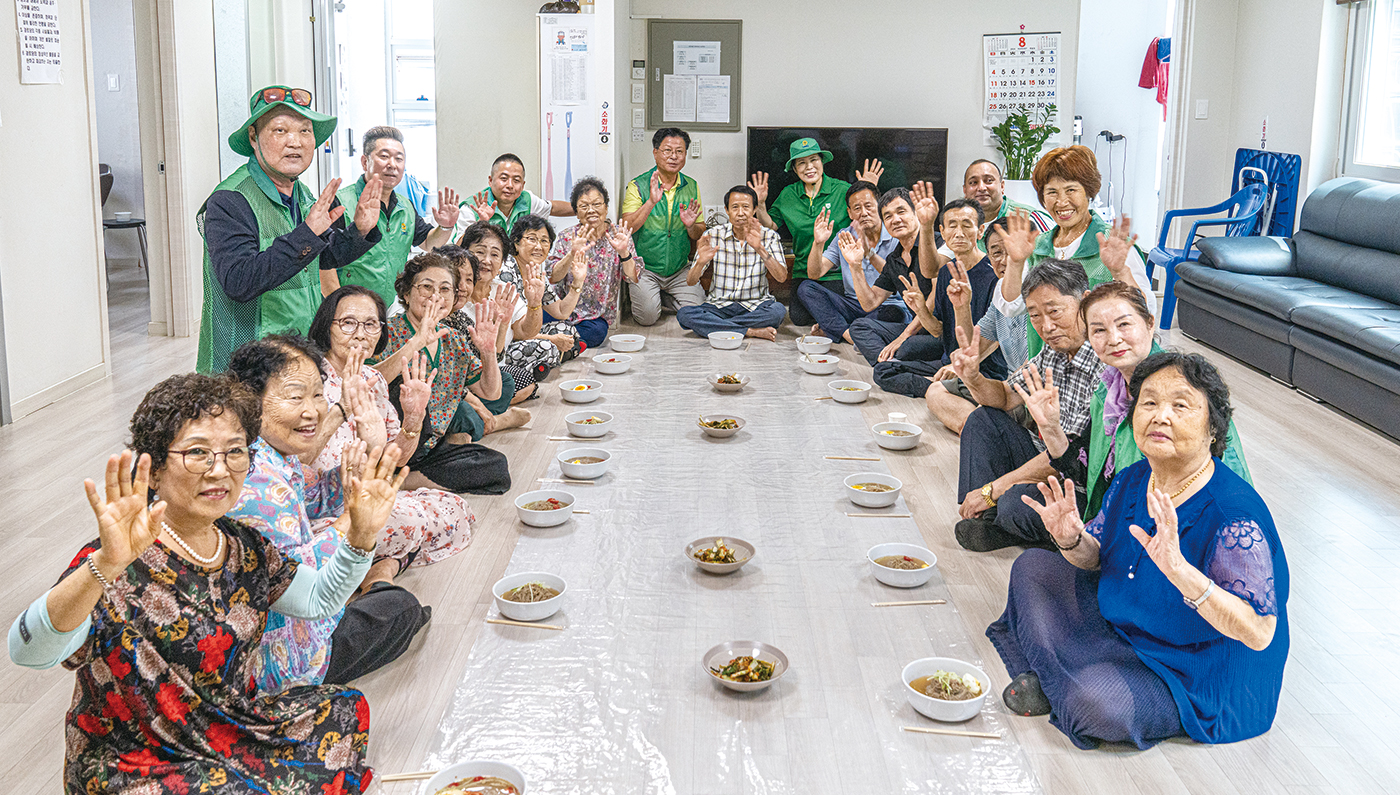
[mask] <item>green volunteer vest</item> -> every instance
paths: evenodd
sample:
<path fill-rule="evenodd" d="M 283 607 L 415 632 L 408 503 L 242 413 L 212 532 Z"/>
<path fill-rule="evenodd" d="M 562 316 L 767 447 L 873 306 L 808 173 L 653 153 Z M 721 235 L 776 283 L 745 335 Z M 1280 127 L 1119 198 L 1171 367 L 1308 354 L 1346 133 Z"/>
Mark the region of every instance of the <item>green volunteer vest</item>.
<path fill-rule="evenodd" d="M 669 203 L 665 196 L 655 205 L 643 224 L 633 235 L 634 243 L 646 269 L 664 277 L 673 275 L 688 265 L 691 251 L 691 241 L 685 226 L 680 222 L 679 209 L 698 198 L 698 185 L 681 172 Z M 650 195 L 650 181 L 656 167 L 634 178 L 633 182 L 644 200 Z"/>
<path fill-rule="evenodd" d="M 1130 418 L 1126 416 L 1121 420 L 1112 437 L 1104 432 L 1104 407 L 1108 387 L 1101 382 L 1094 391 L 1091 404 L 1091 423 L 1086 432 L 1090 434 L 1088 449 L 1087 501 L 1083 519 L 1086 523 L 1099 514 L 1104 496 L 1100 482 L 1110 449 L 1114 451 L 1115 472 L 1121 472 L 1144 457 L 1136 445 Z M 1228 427 L 1226 450 L 1221 459 L 1226 466 L 1252 485 L 1252 480 L 1235 425 L 1232 420 Z M 1161 352 L 1162 348 L 1154 341 L 1151 353 Z"/>
<path fill-rule="evenodd" d="M 522 217 L 530 214 L 530 208 L 535 197 L 527 190 L 522 192 L 512 207 L 509 218 L 500 211 L 499 200 L 493 206 L 493 215 L 487 220 L 500 227 L 509 235 L 513 229 L 513 225 Z M 474 209 L 469 200 L 459 201 L 459 208 Z M 494 191 L 491 195 L 495 200 Z"/>
<path fill-rule="evenodd" d="M 398 275 L 403 271 L 412 249 L 417 217 L 411 205 L 406 199 L 399 197 L 388 215 L 382 209 L 376 223 L 382 239 L 358 259 L 338 270 L 341 285 L 360 285 L 373 290 L 384 299 L 386 306 L 391 306 L 396 298 L 394 283 Z M 358 181 L 336 193 L 340 202 L 345 208 L 355 208 L 366 183 L 363 175 Z"/>
<path fill-rule="evenodd" d="M 1071 259 L 1081 264 L 1085 269 L 1090 289 L 1113 279 L 1112 274 L 1100 259 L 1097 235 L 1101 232 L 1107 236 L 1112 228 L 1096 214 L 1091 214 L 1090 223 Z M 1039 235 L 1032 254 L 1028 257 L 1025 267 L 1027 273 L 1042 261 L 1056 257 L 1053 242 L 1059 226 L 1052 226 L 1049 230 Z M 1028 357 L 1034 357 L 1043 347 L 1043 341 L 1032 325 L 1027 323 L 1027 343 Z M 1134 243 L 1134 248 L 1142 252 Z"/>
<path fill-rule="evenodd" d="M 305 334 L 321 301 L 318 261 L 314 259 L 293 277 L 249 302 L 236 302 L 225 293 L 214 272 L 206 241 L 204 254 L 203 299 L 197 368 L 200 373 L 216 373 L 226 369 L 232 354 L 240 345 L 267 335 L 292 330 Z M 248 163 L 240 167 L 214 189 L 231 190 L 243 195 L 251 207 L 258 224 L 259 251 L 268 250 L 276 239 L 293 231 L 291 212 L 280 200 L 275 186 L 251 157 Z M 306 187 L 296 180 L 293 184 L 293 197 L 305 218 L 315 200 Z M 197 213 L 197 225 L 203 237 L 206 209 L 203 205 Z"/>

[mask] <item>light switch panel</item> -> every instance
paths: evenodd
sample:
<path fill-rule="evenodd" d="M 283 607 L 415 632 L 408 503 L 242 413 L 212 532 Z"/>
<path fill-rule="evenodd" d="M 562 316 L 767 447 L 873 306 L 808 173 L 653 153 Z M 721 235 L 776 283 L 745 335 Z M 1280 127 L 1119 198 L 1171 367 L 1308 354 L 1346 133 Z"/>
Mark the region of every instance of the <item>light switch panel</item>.
<path fill-rule="evenodd" d="M 645 110 L 641 108 L 635 108 L 632 112 L 632 126 L 635 128 L 645 128 Z"/>
<path fill-rule="evenodd" d="M 1195 114 L 1195 119 L 1200 120 L 1204 120 L 1208 118 L 1208 107 L 1209 101 L 1206 99 L 1199 99 L 1196 101 Z"/>
<path fill-rule="evenodd" d="M 631 101 L 637 104 L 641 104 L 645 102 L 645 87 L 644 83 L 631 83 Z"/>

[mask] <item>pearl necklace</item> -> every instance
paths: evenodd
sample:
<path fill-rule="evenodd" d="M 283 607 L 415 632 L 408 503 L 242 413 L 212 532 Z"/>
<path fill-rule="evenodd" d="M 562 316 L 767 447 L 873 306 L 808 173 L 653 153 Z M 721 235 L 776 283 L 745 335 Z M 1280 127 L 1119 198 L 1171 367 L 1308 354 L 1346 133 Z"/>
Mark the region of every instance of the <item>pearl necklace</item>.
<path fill-rule="evenodd" d="M 212 566 L 223 554 L 225 540 L 223 532 L 217 532 L 218 538 L 216 549 L 212 556 L 206 558 L 195 552 L 185 540 L 178 535 L 168 523 L 162 521 L 161 525 L 163 530 L 187 553 L 198 563 L 206 567 Z"/>

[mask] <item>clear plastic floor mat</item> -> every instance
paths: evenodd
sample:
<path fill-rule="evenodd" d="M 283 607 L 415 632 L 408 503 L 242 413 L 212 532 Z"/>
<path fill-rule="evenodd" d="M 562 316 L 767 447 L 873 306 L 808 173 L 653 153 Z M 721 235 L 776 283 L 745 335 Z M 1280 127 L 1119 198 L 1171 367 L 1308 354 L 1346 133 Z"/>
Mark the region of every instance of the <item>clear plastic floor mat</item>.
<path fill-rule="evenodd" d="M 600 377 L 604 396 L 586 407 L 615 414 L 614 427 L 604 438 L 557 446 L 600 446 L 614 454 L 609 472 L 594 485 L 543 485 L 572 492 L 584 514 L 551 529 L 524 528 L 506 573 L 547 570 L 568 580 L 564 609 L 546 622 L 566 627 L 562 632 L 484 624 L 428 764 L 429 769 L 468 759 L 494 757 L 523 769 L 531 793 L 1028 793 L 1041 791 L 1024 753 L 1010 736 L 997 694 L 990 694 L 980 714 L 964 724 L 941 724 L 918 715 L 906 700 L 901 668 L 919 657 L 950 656 L 984 666 L 965 632 L 940 573 L 915 590 L 889 588 L 872 579 L 864 553 L 877 542 L 923 543 L 913 519 L 854 518 L 841 481 L 852 472 L 889 472 L 882 462 L 824 460 L 823 455 L 881 456 L 858 407 L 816 400 L 834 378 L 804 374 L 792 343 L 754 342 L 748 351 L 715 351 L 700 339 L 649 340 L 625 375 Z M 722 688 L 700 661 L 710 647 L 727 640 L 759 640 L 778 646 L 791 661 L 790 671 L 761 693 L 738 693 Z M 734 535 L 758 547 L 752 561 L 731 576 L 706 575 L 683 555 L 687 542 L 709 535 Z M 730 440 L 705 437 L 695 423 L 701 412 L 743 416 L 748 425 Z M 753 377 L 740 394 L 720 394 L 705 381 L 707 374 L 737 371 Z M 903 725 L 996 732 L 1000 741 L 906 733 Z M 947 605 L 879 608 L 871 602 L 942 598 Z M 907 512 L 902 499 L 890 512 Z M 562 477 L 556 462 L 547 476 Z"/>

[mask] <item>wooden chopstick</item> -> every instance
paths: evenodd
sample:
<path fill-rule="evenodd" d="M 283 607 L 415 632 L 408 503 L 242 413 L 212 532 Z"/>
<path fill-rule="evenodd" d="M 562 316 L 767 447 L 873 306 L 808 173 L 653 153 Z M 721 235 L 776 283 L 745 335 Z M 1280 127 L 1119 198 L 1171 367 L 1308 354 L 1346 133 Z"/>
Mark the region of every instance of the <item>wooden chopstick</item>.
<path fill-rule="evenodd" d="M 830 400 L 834 399 L 830 396 L 822 396 L 824 397 L 819 397 L 813 399 L 816 401 L 826 400 Z"/>
<path fill-rule="evenodd" d="M 579 479 L 566 479 L 541 477 L 536 479 L 539 482 L 551 483 L 572 484 L 596 485 L 595 481 Z"/>
<path fill-rule="evenodd" d="M 583 443 L 589 443 L 597 440 L 596 438 L 590 439 L 579 437 L 574 437 L 568 436 L 560 437 L 550 436 L 552 437 L 547 437 L 549 441 L 569 441 Z"/>
<path fill-rule="evenodd" d="M 439 771 L 424 771 L 413 773 L 403 773 L 393 774 L 377 777 L 380 782 L 389 783 L 405 781 L 426 780 L 436 775 Z"/>
<path fill-rule="evenodd" d="M 861 513 L 847 512 L 845 516 L 856 518 L 912 518 L 912 515 L 908 513 L 889 514 L 867 513 Z"/>
<path fill-rule="evenodd" d="M 902 727 L 902 731 L 917 733 L 978 738 L 987 739 L 1002 739 L 1000 735 L 994 733 L 943 729 L 938 729 L 918 727 L 907 727 Z"/>
<path fill-rule="evenodd" d="M 590 511 L 585 509 L 581 510 L 580 509 L 576 509 L 571 512 L 577 514 L 586 514 L 584 515 L 590 514 Z"/>
<path fill-rule="evenodd" d="M 932 600 L 895 601 L 887 602 L 879 602 L 871 603 L 871 606 L 883 607 L 886 606 L 903 606 L 926 605 L 937 605 L 946 604 L 946 600 L 940 599 Z"/>
<path fill-rule="evenodd" d="M 864 461 L 880 461 L 881 457 L 863 457 L 826 455 L 823 459 L 830 460 L 841 460 Z"/>
<path fill-rule="evenodd" d="M 555 625 L 525 622 L 521 622 L 505 619 L 486 619 L 486 623 L 513 626 L 554 630 L 562 630 L 563 627 Z"/>

